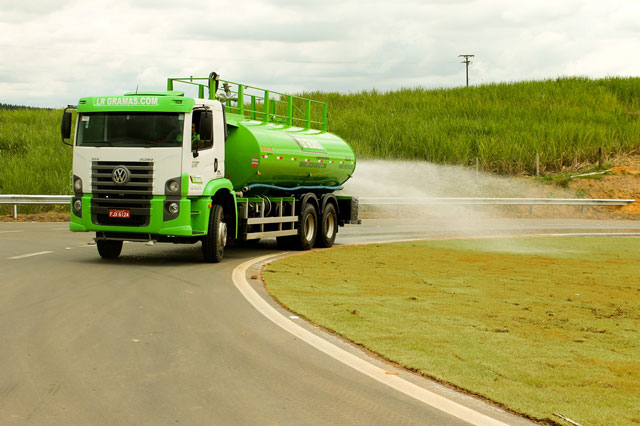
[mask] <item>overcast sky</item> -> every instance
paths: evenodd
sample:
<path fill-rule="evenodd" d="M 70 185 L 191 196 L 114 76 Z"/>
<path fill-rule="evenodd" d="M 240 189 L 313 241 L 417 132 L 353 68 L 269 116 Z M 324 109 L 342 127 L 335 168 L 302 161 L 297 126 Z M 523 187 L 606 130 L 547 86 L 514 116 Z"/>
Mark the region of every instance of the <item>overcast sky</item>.
<path fill-rule="evenodd" d="M 639 76 L 640 70 L 640 0 L 337 0 L 266 0 L 258 1 L 94 0 L 0 0 L 0 102 L 36 106 L 60 106 L 76 103 L 80 96 L 120 94 L 132 90 L 164 90 L 167 77 L 202 76 L 216 70 L 222 78 L 284 92 L 316 90 L 348 92 L 373 89 L 388 90 L 404 87 L 453 87 L 465 85 L 465 70 L 458 54 L 475 54 L 470 70 L 470 84 L 544 79 L 562 76 Z"/>

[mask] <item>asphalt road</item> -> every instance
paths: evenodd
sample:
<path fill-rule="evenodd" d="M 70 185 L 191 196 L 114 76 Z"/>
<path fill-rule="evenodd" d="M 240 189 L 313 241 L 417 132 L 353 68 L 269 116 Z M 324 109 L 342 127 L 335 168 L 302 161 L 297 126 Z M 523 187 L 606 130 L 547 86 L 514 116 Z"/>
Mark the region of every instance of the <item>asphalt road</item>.
<path fill-rule="evenodd" d="M 318 350 L 269 321 L 248 302 L 230 280 L 235 267 L 251 258 L 279 252 L 268 242 L 253 249 L 228 249 L 224 263 L 213 265 L 200 263 L 200 246 L 125 244 L 121 258 L 115 261 L 102 261 L 91 243 L 92 234 L 71 233 L 63 223 L 0 223 L 0 425 L 204 425 L 383 424 L 458 425 L 467 423 L 378 382 Z M 640 232 L 640 225 L 633 222 L 527 221 L 501 222 L 479 228 L 451 229 L 417 220 L 408 222 L 388 221 L 367 221 L 363 226 L 340 230 L 338 243 L 350 243 L 424 237 L 494 233 L 561 232 Z M 369 360 L 408 380 L 509 424 L 527 423 L 469 397 L 461 396 L 374 360 Z M 335 343 L 363 358 L 359 351 L 333 338 Z M 259 283 L 253 282 L 256 292 L 261 292 Z"/>

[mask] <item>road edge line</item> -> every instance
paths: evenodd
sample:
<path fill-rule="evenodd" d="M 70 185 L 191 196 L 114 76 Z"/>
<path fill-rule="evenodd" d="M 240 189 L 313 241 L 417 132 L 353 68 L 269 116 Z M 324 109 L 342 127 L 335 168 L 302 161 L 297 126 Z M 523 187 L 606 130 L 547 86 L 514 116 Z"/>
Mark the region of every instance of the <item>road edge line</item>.
<path fill-rule="evenodd" d="M 38 252 L 21 255 L 10 257 L 6 258 L 10 260 L 15 260 L 25 258 L 41 255 L 52 253 L 54 252 L 52 251 L 41 251 L 43 252 Z"/>

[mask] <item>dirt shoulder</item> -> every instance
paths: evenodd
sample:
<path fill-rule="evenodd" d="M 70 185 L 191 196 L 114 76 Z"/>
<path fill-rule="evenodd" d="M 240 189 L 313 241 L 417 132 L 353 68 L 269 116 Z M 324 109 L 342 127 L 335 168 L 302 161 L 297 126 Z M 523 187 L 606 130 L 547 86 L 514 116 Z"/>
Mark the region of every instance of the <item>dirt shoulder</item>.
<path fill-rule="evenodd" d="M 608 173 L 600 175 L 587 176 L 573 179 L 569 182 L 569 188 L 577 193 L 584 194 L 585 198 L 601 198 L 634 199 L 639 201 L 620 207 L 611 207 L 606 209 L 611 213 L 626 219 L 636 219 L 640 220 L 640 155 L 621 161 L 619 165 L 612 167 Z"/>
<path fill-rule="evenodd" d="M 42 212 L 30 214 L 22 214 L 18 210 L 18 218 L 16 219 L 13 218 L 12 214 L 7 214 L 5 213 L 0 216 L 0 222 L 70 222 L 70 217 L 69 213 L 51 211 L 49 212 Z"/>

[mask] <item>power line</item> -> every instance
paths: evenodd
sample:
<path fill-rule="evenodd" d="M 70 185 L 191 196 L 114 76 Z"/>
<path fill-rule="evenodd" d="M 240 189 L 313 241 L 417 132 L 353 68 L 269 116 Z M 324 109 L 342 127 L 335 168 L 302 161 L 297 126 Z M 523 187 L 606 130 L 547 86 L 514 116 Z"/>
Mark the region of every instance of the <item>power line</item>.
<path fill-rule="evenodd" d="M 469 85 L 469 64 L 472 62 L 468 59 L 475 56 L 474 55 L 466 54 L 464 55 L 458 55 L 458 57 L 462 57 L 466 58 L 460 63 L 462 63 L 466 64 L 466 87 L 470 86 Z"/>

